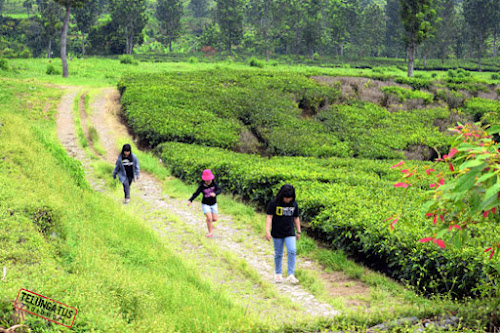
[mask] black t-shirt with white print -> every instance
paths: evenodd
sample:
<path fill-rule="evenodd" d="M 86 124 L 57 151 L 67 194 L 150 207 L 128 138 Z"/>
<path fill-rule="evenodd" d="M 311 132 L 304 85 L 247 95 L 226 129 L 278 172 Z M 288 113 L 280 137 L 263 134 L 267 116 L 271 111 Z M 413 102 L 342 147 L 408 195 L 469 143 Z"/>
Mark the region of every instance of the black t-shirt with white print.
<path fill-rule="evenodd" d="M 283 238 L 291 236 L 295 236 L 294 222 L 294 218 L 299 216 L 299 209 L 296 201 L 288 203 L 283 202 L 279 203 L 274 200 L 269 203 L 266 213 L 268 215 L 272 215 L 272 221 L 271 236 L 274 238 Z"/>
<path fill-rule="evenodd" d="M 124 167 L 126 172 L 127 178 L 132 179 L 134 178 L 133 161 L 132 155 L 130 153 L 128 157 L 122 156 L 122 163 Z"/>

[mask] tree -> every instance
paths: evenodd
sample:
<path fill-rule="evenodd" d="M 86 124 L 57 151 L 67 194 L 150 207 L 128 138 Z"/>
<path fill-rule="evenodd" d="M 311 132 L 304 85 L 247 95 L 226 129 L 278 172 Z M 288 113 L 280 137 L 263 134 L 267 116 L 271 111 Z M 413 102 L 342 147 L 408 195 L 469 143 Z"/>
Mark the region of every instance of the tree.
<path fill-rule="evenodd" d="M 436 34 L 435 38 L 438 50 L 438 54 L 443 64 L 445 59 L 448 53 L 454 37 L 456 29 L 456 0 L 438 0 L 436 7 L 437 11 L 437 15 L 439 18 L 436 25 Z"/>
<path fill-rule="evenodd" d="M 124 36 L 126 40 L 126 54 L 132 54 L 135 40 L 139 37 L 147 22 L 148 18 L 146 14 L 146 0 L 110 0 L 111 8 L 111 14 L 112 20 L 118 25 L 121 32 Z"/>
<path fill-rule="evenodd" d="M 208 8 L 208 4 L 207 0 L 191 0 L 188 7 L 192 12 L 193 13 L 193 17 L 198 18 L 206 17 L 207 16 L 209 12 Z"/>
<path fill-rule="evenodd" d="M 61 9 L 57 4 L 50 0 L 38 0 L 38 8 L 37 19 L 36 19 L 42 28 L 42 33 L 41 31 L 42 38 L 48 40 L 47 49 L 47 57 L 51 59 L 52 49 L 52 41 L 57 35 L 61 26 L 62 17 L 62 13 Z"/>
<path fill-rule="evenodd" d="M 347 17 L 343 15 L 343 9 L 346 5 L 345 1 L 337 0 L 331 0 L 328 4 L 326 9 L 327 23 L 328 29 L 333 39 L 334 43 L 337 47 L 337 53 L 342 57 L 344 56 L 344 47 L 346 42 L 348 38 L 347 23 Z"/>
<path fill-rule="evenodd" d="M 26 8 L 28 19 L 33 8 L 34 1 L 32 0 L 24 0 L 23 3 L 23 7 Z M 3 0 L 0 0 L 1 1 Z"/>
<path fill-rule="evenodd" d="M 305 12 L 304 21 L 304 25 L 302 33 L 303 38 L 306 48 L 306 52 L 309 52 L 312 57 L 313 57 L 320 43 L 323 30 L 323 26 L 322 23 L 323 19 L 321 11 L 321 0 L 307 0 L 302 3 Z"/>
<path fill-rule="evenodd" d="M 386 30 L 386 24 L 385 20 L 384 11 L 380 4 L 376 3 L 373 3 L 366 7 L 362 14 L 362 27 L 361 31 L 364 49 L 368 50 L 370 56 L 374 56 L 376 57 L 380 55 L 384 47 L 384 41 Z"/>
<path fill-rule="evenodd" d="M 488 12 L 492 10 L 491 6 L 492 0 L 464 0 L 463 7 L 465 20 L 470 30 L 472 44 L 476 49 L 478 60 L 478 70 L 481 71 L 481 62 L 484 45 L 492 26 L 491 17 L 491 13 Z"/>
<path fill-rule="evenodd" d="M 276 4 L 274 0 L 250 0 L 247 15 L 249 22 L 255 26 L 258 32 L 261 36 L 264 43 L 264 46 L 266 58 L 266 62 L 269 61 L 269 48 L 270 40 L 272 37 L 273 17 L 275 7 L 276 9 Z"/>
<path fill-rule="evenodd" d="M 492 54 L 495 59 L 498 55 L 498 45 L 497 43 L 498 37 L 500 33 L 500 1 L 496 0 L 491 0 L 493 1 L 492 5 L 491 16 L 492 27 L 493 39 L 493 50 Z"/>
<path fill-rule="evenodd" d="M 181 28 L 180 20 L 183 12 L 182 2 L 179 0 L 158 0 L 157 2 L 155 15 L 159 22 L 159 26 L 160 34 L 162 35 L 169 47 L 169 51 L 172 52 L 172 42 L 178 38 L 180 34 Z"/>
<path fill-rule="evenodd" d="M 408 49 L 408 77 L 412 77 L 413 75 L 416 47 L 427 39 L 432 36 L 433 28 L 430 22 L 436 14 L 433 8 L 433 0 L 400 0 L 401 8 L 401 16 L 406 34 L 404 38 Z"/>
<path fill-rule="evenodd" d="M 69 73 L 68 74 L 67 53 L 67 35 L 69 24 L 71 8 L 81 7 L 89 0 L 53 0 L 65 8 L 65 13 L 63 27 L 61 34 L 61 57 L 63 70 L 63 74 L 62 74 L 64 78 L 68 77 Z"/>
<path fill-rule="evenodd" d="M 85 35 L 89 33 L 91 28 L 96 23 L 99 12 L 99 0 L 89 0 L 83 7 L 79 8 L 75 8 L 73 15 L 76 21 L 77 28 L 78 28 L 82 36 L 82 55 L 85 56 Z"/>
<path fill-rule="evenodd" d="M 385 45 L 385 54 L 388 56 L 393 56 L 399 59 L 400 53 L 403 53 L 404 47 L 403 39 L 404 33 L 404 29 L 403 24 L 401 18 L 401 7 L 400 0 L 387 0 L 387 3 L 385 9 L 386 24 Z"/>
<path fill-rule="evenodd" d="M 0 0 L 0 19 L 1 19 L 3 11 L 3 7 L 5 2 L 5 0 Z"/>
<path fill-rule="evenodd" d="M 243 35 L 243 9 L 244 5 L 243 0 L 217 0 L 217 4 L 216 8 L 217 12 L 217 20 L 223 36 L 227 51 L 232 55 L 231 46 L 239 43 Z"/>

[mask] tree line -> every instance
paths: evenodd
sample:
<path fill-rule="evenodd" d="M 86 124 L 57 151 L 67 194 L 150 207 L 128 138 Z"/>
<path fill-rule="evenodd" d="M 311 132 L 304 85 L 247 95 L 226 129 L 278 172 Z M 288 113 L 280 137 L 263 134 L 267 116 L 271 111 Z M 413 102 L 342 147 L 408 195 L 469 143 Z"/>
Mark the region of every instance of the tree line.
<path fill-rule="evenodd" d="M 196 50 L 213 50 L 229 54 L 236 52 L 265 56 L 267 61 L 273 55 L 300 55 L 313 58 L 325 55 L 351 59 L 361 57 L 392 57 L 408 59 L 408 74 L 412 77 L 414 60 L 417 56 L 425 60 L 431 58 L 449 59 L 477 58 L 480 70 L 482 57 L 498 57 L 498 36 L 500 29 L 500 0 L 494 0 L 187 0 L 158 0 L 154 3 L 143 0 L 22 0 L 28 15 L 32 12 L 32 22 L 40 32 L 37 38 L 44 43 L 49 57 L 52 51 L 52 43 L 59 38 L 62 56 L 68 30 L 71 35 L 79 34 L 81 41 L 81 54 L 86 55 L 86 45 L 91 44 L 91 54 L 133 53 L 134 47 L 143 42 L 146 35 L 149 43 L 160 43 L 172 51 L 173 44 L 191 43 Z M 5 0 L 0 0 L 0 15 Z M 104 15 L 108 19 L 97 20 Z"/>

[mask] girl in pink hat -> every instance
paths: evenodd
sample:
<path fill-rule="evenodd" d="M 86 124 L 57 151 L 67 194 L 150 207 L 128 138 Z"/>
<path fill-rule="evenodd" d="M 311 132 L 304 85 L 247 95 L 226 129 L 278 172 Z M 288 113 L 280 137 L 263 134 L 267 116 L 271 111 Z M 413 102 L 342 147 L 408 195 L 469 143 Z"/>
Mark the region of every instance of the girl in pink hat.
<path fill-rule="evenodd" d="M 211 238 L 213 230 L 213 222 L 217 221 L 218 208 L 216 198 L 216 196 L 220 194 L 221 190 L 217 183 L 215 182 L 213 173 L 208 169 L 204 169 L 202 175 L 202 181 L 198 188 L 188 201 L 188 206 L 190 206 L 195 198 L 201 193 L 203 193 L 202 202 L 202 210 L 206 217 L 206 221 L 208 230 L 206 237 Z"/>

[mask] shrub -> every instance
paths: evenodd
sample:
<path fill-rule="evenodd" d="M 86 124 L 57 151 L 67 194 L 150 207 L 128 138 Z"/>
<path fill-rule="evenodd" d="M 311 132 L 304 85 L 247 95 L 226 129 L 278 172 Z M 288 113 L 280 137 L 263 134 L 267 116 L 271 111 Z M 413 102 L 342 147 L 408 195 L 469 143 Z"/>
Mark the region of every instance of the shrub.
<path fill-rule="evenodd" d="M 477 243 L 462 251 L 452 250 L 442 251 L 428 244 L 417 243 L 430 231 L 428 222 L 420 213 L 419 203 L 427 199 L 425 188 L 435 179 L 434 175 L 425 176 L 405 192 L 404 197 L 413 203 L 406 215 L 412 224 L 399 224 L 393 233 L 388 227 L 389 222 L 383 221 L 400 208 L 402 195 L 393 185 L 402 173 L 390 167 L 390 162 L 372 160 L 335 158 L 322 159 L 307 157 L 278 157 L 264 158 L 259 156 L 234 153 L 221 149 L 170 142 L 161 144 L 157 150 L 174 175 L 189 182 L 198 182 L 200 171 L 206 168 L 211 168 L 226 192 L 238 194 L 263 206 L 270 200 L 283 183 L 292 183 L 297 191 L 297 198 L 304 221 L 310 222 L 314 234 L 379 270 L 399 280 L 405 281 L 427 294 L 438 293 L 449 293 L 455 296 L 476 295 L 475 288 L 482 284 L 483 277 L 489 273 L 498 273 L 494 267 L 498 262 L 490 262 L 482 253 L 481 243 L 488 243 L 492 239 L 485 233 L 478 233 Z M 407 162 L 404 168 L 411 170 L 423 163 Z M 498 225 L 489 225 L 493 236 L 500 234 Z M 444 170 L 444 166 L 436 165 L 436 175 Z"/>
<path fill-rule="evenodd" d="M 256 58 L 254 57 L 253 57 L 249 59 L 249 65 L 250 67 L 254 67 L 263 68 L 264 67 L 264 63 Z"/>
<path fill-rule="evenodd" d="M 27 48 L 23 49 L 20 53 L 19 51 L 18 57 L 21 58 L 27 59 L 32 57 L 32 52 L 28 49 Z"/>
<path fill-rule="evenodd" d="M 4 71 L 8 71 L 9 70 L 9 66 L 7 60 L 2 58 L 0 58 L 0 69 Z"/>
<path fill-rule="evenodd" d="M 48 75 L 60 75 L 61 73 L 62 72 L 53 65 L 54 64 L 50 64 L 47 66 L 46 73 Z"/>
<path fill-rule="evenodd" d="M 190 57 L 188 60 L 188 63 L 195 64 L 199 62 L 198 58 L 194 57 Z"/>
<path fill-rule="evenodd" d="M 418 90 L 410 90 L 405 88 L 394 86 L 386 86 L 381 89 L 385 94 L 390 95 L 396 96 L 401 103 L 409 99 L 422 99 L 425 105 L 432 103 L 434 96 L 430 93 L 423 92 Z"/>
<path fill-rule="evenodd" d="M 123 64 L 137 64 L 137 63 L 132 55 L 121 55 L 119 58 L 120 63 Z"/>
<path fill-rule="evenodd" d="M 395 79 L 396 84 L 397 83 L 410 85 L 413 89 L 417 90 L 424 89 L 429 89 L 432 83 L 431 80 L 427 79 L 419 78 L 400 77 Z"/>
<path fill-rule="evenodd" d="M 245 71 L 216 71 L 216 75 L 211 71 L 199 71 L 182 74 L 136 75 L 122 79 L 119 85 L 126 116 L 135 132 L 142 138 L 154 146 L 164 141 L 176 141 L 235 149 L 240 146 L 242 132 L 251 131 L 258 139 L 261 146 L 268 154 L 314 156 L 349 156 L 347 145 L 340 142 L 335 135 L 331 133 L 311 117 L 339 96 L 339 89 L 323 86 L 301 74 Z"/>
<path fill-rule="evenodd" d="M 494 73 L 491 75 L 491 79 L 494 80 L 500 80 L 500 74 L 498 73 Z"/>
<path fill-rule="evenodd" d="M 483 120 L 492 123 L 499 123 L 500 119 L 500 102 L 492 100 L 480 98 L 471 98 L 465 102 L 464 112 L 470 115 L 472 115 L 475 121 Z"/>

